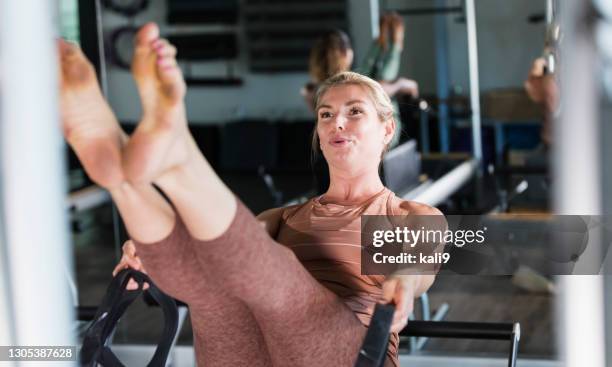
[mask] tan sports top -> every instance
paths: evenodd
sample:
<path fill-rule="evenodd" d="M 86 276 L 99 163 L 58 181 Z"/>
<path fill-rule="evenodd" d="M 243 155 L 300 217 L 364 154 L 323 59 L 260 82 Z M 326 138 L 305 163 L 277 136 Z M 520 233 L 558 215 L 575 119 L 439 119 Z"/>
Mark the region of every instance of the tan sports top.
<path fill-rule="evenodd" d="M 324 204 L 320 202 L 320 197 L 316 197 L 303 204 L 287 207 L 283 212 L 276 241 L 291 249 L 310 274 L 322 284 L 339 296 L 356 315 L 364 325 L 369 325 L 375 304 L 379 300 L 382 293 L 382 286 L 385 276 L 361 275 L 360 261 L 361 255 L 361 215 L 400 215 L 399 203 L 403 201 L 391 191 L 385 188 L 364 202 L 354 205 L 344 205 L 329 203 Z M 399 340 L 398 334 L 391 334 L 389 352 L 397 355 Z"/>

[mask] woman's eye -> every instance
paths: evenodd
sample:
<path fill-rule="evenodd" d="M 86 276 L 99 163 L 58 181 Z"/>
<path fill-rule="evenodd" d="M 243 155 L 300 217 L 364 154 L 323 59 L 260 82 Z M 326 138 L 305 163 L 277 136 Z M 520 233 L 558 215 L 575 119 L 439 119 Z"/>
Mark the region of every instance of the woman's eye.
<path fill-rule="evenodd" d="M 363 112 L 358 108 L 353 108 L 350 110 L 350 114 L 353 115 L 361 114 Z"/>
<path fill-rule="evenodd" d="M 319 116 L 321 117 L 319 118 L 327 118 L 331 117 L 331 113 L 329 112 L 321 112 Z"/>

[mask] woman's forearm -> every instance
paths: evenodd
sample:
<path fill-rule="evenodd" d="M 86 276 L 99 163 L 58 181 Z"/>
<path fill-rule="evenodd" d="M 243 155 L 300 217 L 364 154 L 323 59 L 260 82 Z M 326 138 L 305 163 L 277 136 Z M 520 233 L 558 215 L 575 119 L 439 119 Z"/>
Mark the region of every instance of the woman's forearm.
<path fill-rule="evenodd" d="M 387 95 L 391 98 L 392 98 L 396 95 L 400 88 L 400 86 L 398 82 L 397 81 L 393 82 L 383 81 L 379 81 L 380 84 Z"/>
<path fill-rule="evenodd" d="M 419 297 L 429 289 L 433 283 L 435 279 L 435 275 L 419 275 L 419 284 L 415 294 L 416 297 Z"/>
<path fill-rule="evenodd" d="M 389 50 L 385 52 L 382 58 L 382 64 L 378 75 L 382 80 L 387 81 L 394 80 L 398 78 L 400 69 L 402 48 L 398 45 L 394 43 Z"/>
<path fill-rule="evenodd" d="M 435 275 L 425 274 L 420 274 L 416 275 L 397 275 L 404 281 L 402 282 L 407 282 L 406 285 L 413 289 L 414 298 L 418 298 L 430 288 L 433 283 L 435 279 Z"/>

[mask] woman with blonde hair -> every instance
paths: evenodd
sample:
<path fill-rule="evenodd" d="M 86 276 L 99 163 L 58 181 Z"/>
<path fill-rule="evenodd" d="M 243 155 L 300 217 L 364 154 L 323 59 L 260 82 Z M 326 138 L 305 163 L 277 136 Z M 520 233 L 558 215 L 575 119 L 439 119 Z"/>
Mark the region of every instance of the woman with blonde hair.
<path fill-rule="evenodd" d="M 383 186 L 377 173 L 381 156 L 393 138 L 395 127 L 391 102 L 378 83 L 357 73 L 346 72 L 324 81 L 317 94 L 316 141 L 329 165 L 331 183 L 326 193 L 303 204 L 269 210 L 255 217 L 217 176 L 197 147 L 187 128 L 184 103 L 185 85 L 175 59 L 176 49 L 160 37 L 157 25 L 149 23 L 138 32 L 132 69 L 143 105 L 143 117 L 132 136 L 126 137 L 101 95 L 91 66 L 76 46 L 60 43 L 62 79 L 61 88 L 62 121 L 65 134 L 91 179 L 109 191 L 120 212 L 132 240 L 126 243 L 122 260 L 114 272 L 129 266 L 147 272 L 161 289 L 189 306 L 198 366 L 352 366 L 355 360 L 376 302 L 394 302 L 396 306 L 390 343 L 385 366 L 397 366 L 398 332 L 406 325 L 415 298 L 428 289 L 434 279 L 434 275 L 413 275 L 367 276 L 360 273 L 360 217 L 365 214 L 392 215 L 440 214 L 436 209 L 400 199 Z M 163 198 L 153 185 L 163 191 L 169 202 Z"/>

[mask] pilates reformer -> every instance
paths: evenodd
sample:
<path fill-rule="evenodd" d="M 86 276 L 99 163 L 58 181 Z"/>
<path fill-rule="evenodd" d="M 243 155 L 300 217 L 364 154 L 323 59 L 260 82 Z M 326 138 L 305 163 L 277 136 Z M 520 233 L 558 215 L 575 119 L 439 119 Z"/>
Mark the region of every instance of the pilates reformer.
<path fill-rule="evenodd" d="M 132 302 L 144 292 L 144 283 L 148 283 L 149 287 L 146 292 L 161 308 L 164 314 L 165 324 L 155 352 L 147 367 L 161 367 L 165 366 L 175 342 L 180 323 L 176 301 L 159 290 L 147 275 L 132 269 L 125 269 L 118 273 L 111 282 L 101 304 L 93 314 L 91 308 L 79 311 L 79 319 L 91 319 L 89 326 L 85 332 L 80 353 L 80 366 L 124 367 L 122 363 L 112 351 L 109 342 L 120 318 Z M 486 323 L 466 322 L 410 321 L 399 335 L 414 337 L 430 337 L 504 340 L 509 342 L 508 367 L 515 367 L 520 333 L 519 323 Z M 385 359 L 393 316 L 395 309 L 393 305 L 377 304 L 369 328 L 359 352 L 355 367 L 382 367 Z M 124 289 L 131 277 L 139 284 L 138 290 L 130 291 Z"/>

